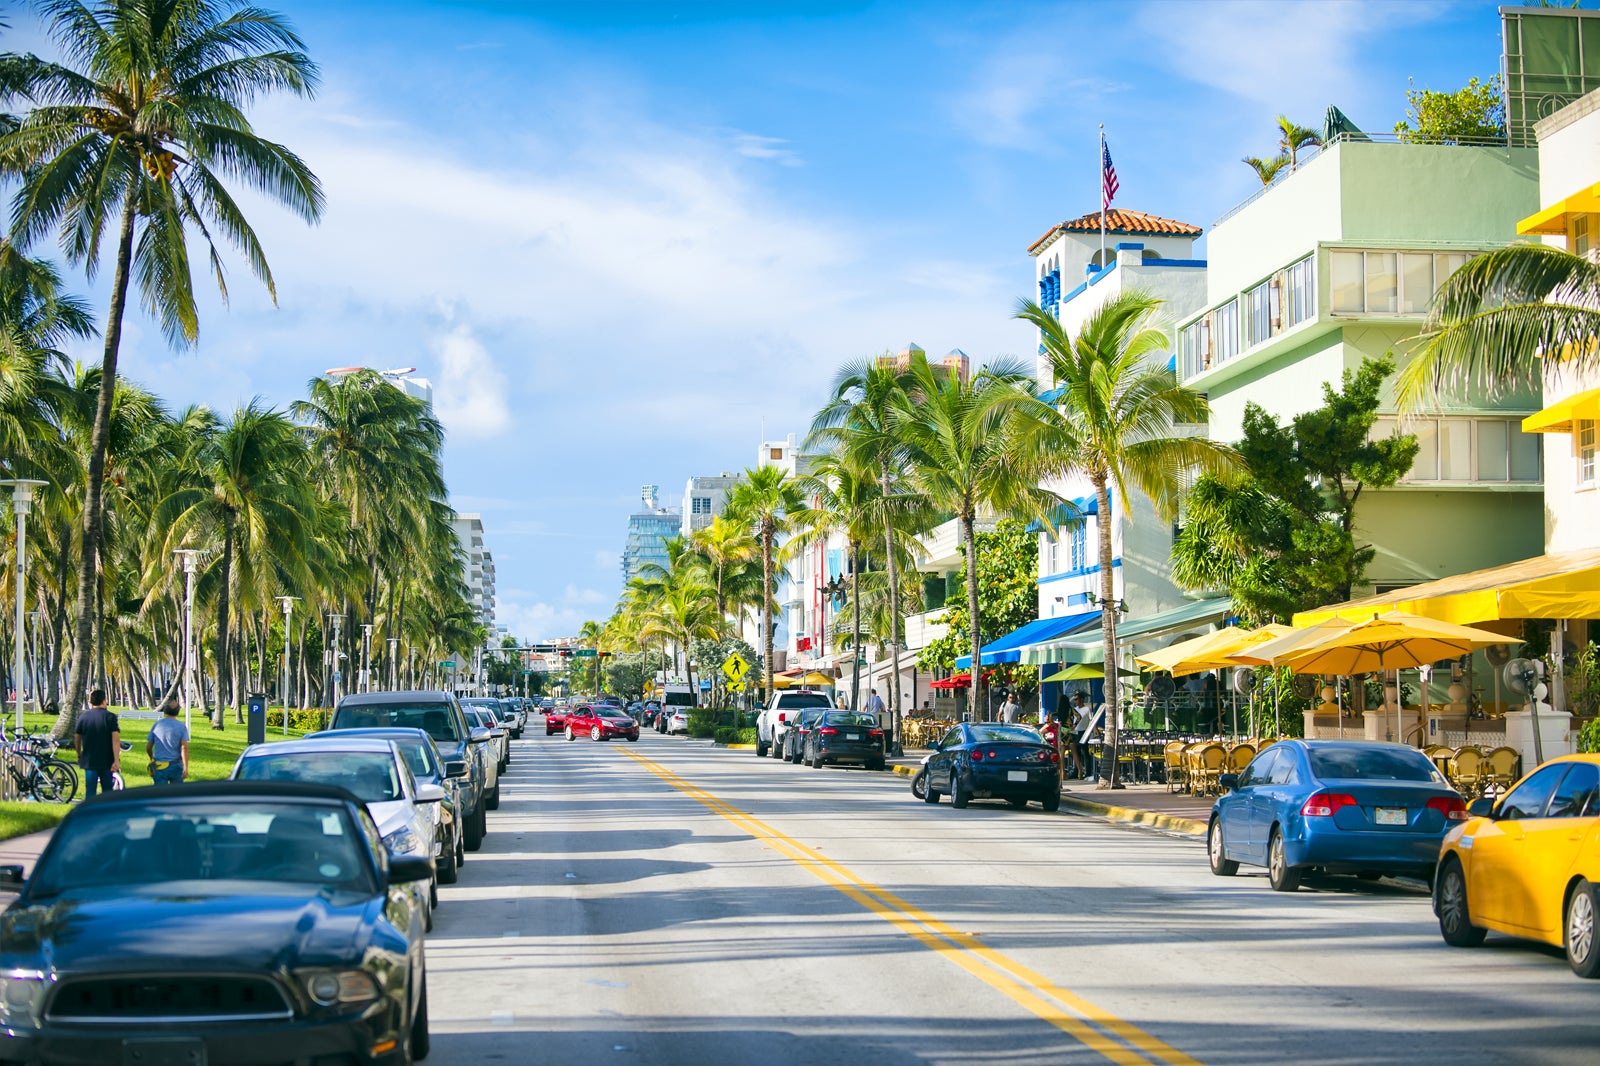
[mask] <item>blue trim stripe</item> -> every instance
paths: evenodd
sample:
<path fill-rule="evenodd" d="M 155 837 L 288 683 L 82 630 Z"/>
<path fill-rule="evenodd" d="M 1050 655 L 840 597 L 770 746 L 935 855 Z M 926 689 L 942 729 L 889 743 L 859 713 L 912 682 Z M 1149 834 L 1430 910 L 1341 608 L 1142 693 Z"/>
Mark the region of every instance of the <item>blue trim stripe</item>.
<path fill-rule="evenodd" d="M 1140 265 L 1145 266 L 1158 266 L 1204 268 L 1208 265 L 1206 260 L 1190 259 L 1146 259 Z"/>
<path fill-rule="evenodd" d="M 1101 572 L 1101 567 L 1097 564 L 1077 570 L 1038 578 L 1036 583 L 1040 585 L 1062 580 L 1090 575 Z M 1119 558 L 1113 561 L 1113 569 L 1121 568 L 1123 561 Z"/>

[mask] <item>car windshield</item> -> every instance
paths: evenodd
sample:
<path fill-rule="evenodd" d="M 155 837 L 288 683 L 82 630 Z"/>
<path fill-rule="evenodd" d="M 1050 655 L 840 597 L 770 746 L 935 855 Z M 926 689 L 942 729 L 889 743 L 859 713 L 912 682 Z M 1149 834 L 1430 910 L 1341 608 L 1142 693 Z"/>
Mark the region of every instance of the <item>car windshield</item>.
<path fill-rule="evenodd" d="M 224 892 L 237 893 L 239 881 L 305 884 L 366 893 L 374 892 L 372 872 L 358 845 L 360 834 L 342 805 L 294 803 L 232 798 L 200 801 L 134 803 L 122 802 L 80 811 L 63 826 L 29 882 L 29 894 L 43 898 L 78 889 L 186 882 L 185 893 L 195 891 L 194 882 L 233 882 Z"/>
<path fill-rule="evenodd" d="M 1442 783 L 1442 778 L 1429 760 L 1416 750 L 1370 748 L 1308 747 L 1308 757 L 1313 775 L 1320 780 L 1373 780 Z"/>
<path fill-rule="evenodd" d="M 1032 728 L 1014 725 L 988 724 L 970 726 L 972 741 L 979 744 L 992 743 L 1020 743 L 1039 744 L 1043 742 L 1040 734 Z"/>
<path fill-rule="evenodd" d="M 846 727 L 861 727 L 874 728 L 878 725 L 875 716 L 871 714 L 862 712 L 832 712 L 825 715 L 826 725 Z"/>
<path fill-rule="evenodd" d="M 330 785 L 345 788 L 365 803 L 388 802 L 403 798 L 403 790 L 393 758 L 389 752 L 361 751 L 300 751 L 284 753 L 270 752 L 243 758 L 234 776 L 241 780 L 291 781 Z"/>
<path fill-rule="evenodd" d="M 630 722 L 632 721 L 631 716 L 622 710 L 613 708 L 603 708 L 600 713 L 605 718 Z"/>
<path fill-rule="evenodd" d="M 455 718 L 445 703 L 434 702 L 413 704 L 369 704 L 341 705 L 336 712 L 330 728 L 335 729 L 395 727 L 423 729 L 434 741 L 455 742 L 464 739 L 458 734 Z"/>

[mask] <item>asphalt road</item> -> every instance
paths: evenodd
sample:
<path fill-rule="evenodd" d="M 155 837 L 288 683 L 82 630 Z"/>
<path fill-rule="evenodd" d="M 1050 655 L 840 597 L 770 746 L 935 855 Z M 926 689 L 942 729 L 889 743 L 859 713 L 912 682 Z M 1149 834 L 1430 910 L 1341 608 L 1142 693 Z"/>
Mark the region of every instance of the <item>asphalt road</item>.
<path fill-rule="evenodd" d="M 443 896 L 429 950 L 433 1063 L 720 1064 L 1223 1063 L 1586 1063 L 1600 1062 L 1600 983 L 1577 980 L 1557 952 L 1493 936 L 1477 951 L 1443 945 L 1424 894 L 1397 884 L 1328 879 L 1288 896 L 1270 892 L 1263 876 L 1211 877 L 1200 843 L 1085 818 L 980 802 L 964 811 L 914 801 L 902 776 L 831 768 L 819 771 L 648 732 L 638 744 L 537 737 L 520 741 L 487 842 Z"/>

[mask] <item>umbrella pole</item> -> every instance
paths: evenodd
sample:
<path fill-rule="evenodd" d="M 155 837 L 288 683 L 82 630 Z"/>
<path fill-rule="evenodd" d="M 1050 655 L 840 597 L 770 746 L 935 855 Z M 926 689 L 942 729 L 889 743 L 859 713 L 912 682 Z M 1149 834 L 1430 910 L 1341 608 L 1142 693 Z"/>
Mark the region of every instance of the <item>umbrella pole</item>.
<path fill-rule="evenodd" d="M 1334 685 L 1336 693 L 1336 701 L 1338 708 L 1338 737 L 1343 740 L 1344 727 L 1343 720 L 1344 716 L 1342 686 L 1339 685 L 1339 680 L 1336 676 L 1334 679 Z"/>

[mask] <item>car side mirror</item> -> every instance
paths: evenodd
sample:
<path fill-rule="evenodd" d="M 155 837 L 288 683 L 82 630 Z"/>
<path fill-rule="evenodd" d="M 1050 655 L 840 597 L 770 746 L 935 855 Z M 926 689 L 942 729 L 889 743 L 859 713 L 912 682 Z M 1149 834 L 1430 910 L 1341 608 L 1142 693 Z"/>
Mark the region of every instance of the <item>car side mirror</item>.
<path fill-rule="evenodd" d="M 447 777 L 463 777 L 467 775 L 468 771 L 466 760 L 450 760 L 445 762 L 445 771 Z"/>
<path fill-rule="evenodd" d="M 0 891 L 14 892 L 20 890 L 25 881 L 24 867 L 20 865 L 0 865 Z"/>
<path fill-rule="evenodd" d="M 1473 800 L 1467 807 L 1467 813 L 1469 817 L 1477 817 L 1494 818 L 1494 812 L 1495 800 L 1487 796 Z"/>
<path fill-rule="evenodd" d="M 1239 782 L 1239 775 L 1231 773 L 1220 774 L 1218 779 L 1218 783 L 1221 788 L 1231 791 L 1237 789 Z"/>
<path fill-rule="evenodd" d="M 470 739 L 472 743 L 477 744 L 487 743 L 492 739 L 492 735 L 490 731 L 483 727 L 479 726 L 473 728 L 470 733 Z"/>
<path fill-rule="evenodd" d="M 435 862 L 431 856 L 420 856 L 409 854 L 402 856 L 397 856 L 391 853 L 389 857 L 388 883 L 392 885 L 415 882 L 429 879 L 435 874 Z"/>
<path fill-rule="evenodd" d="M 441 785 L 432 783 L 422 783 L 417 786 L 417 798 L 419 802 L 428 803 L 435 803 L 442 802 L 445 798 L 445 790 Z"/>

